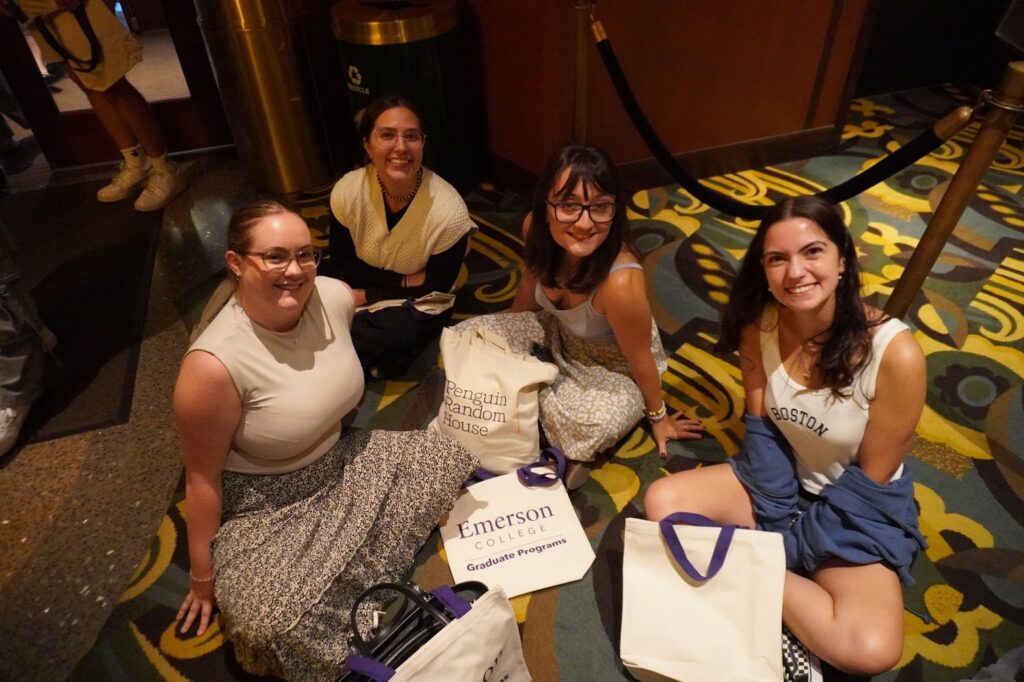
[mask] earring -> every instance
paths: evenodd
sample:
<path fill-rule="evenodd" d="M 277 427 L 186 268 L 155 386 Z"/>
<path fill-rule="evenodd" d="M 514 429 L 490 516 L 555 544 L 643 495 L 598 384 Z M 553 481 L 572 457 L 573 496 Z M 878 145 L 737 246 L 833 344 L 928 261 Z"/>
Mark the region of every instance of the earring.
<path fill-rule="evenodd" d="M 237 282 L 240 278 L 240 272 L 238 271 L 234 271 L 235 270 L 232 271 L 235 279 Z"/>

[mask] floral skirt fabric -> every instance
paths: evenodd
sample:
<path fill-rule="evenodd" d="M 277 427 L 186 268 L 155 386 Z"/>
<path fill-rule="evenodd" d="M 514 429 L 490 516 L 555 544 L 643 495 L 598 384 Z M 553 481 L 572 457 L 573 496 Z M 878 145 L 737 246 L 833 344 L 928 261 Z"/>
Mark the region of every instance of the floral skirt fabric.
<path fill-rule="evenodd" d="M 342 674 L 349 647 L 351 607 L 361 591 L 378 582 L 401 580 L 412 566 L 414 557 L 442 515 L 452 507 L 461 487 L 477 465 L 476 459 L 455 441 L 437 433 L 422 431 L 403 432 L 369 431 L 344 436 L 325 456 L 300 470 L 280 475 L 223 474 L 223 524 L 212 545 L 216 593 L 227 637 L 233 641 L 237 658 L 249 672 L 305 680 L 335 679 Z M 368 618 L 374 605 L 369 603 L 363 615 Z"/>
<path fill-rule="evenodd" d="M 644 414 L 645 407 L 642 394 L 630 375 L 627 361 L 616 344 L 585 339 L 568 332 L 551 314 L 542 311 L 488 315 L 465 320 L 454 328 L 462 330 L 484 327 L 504 337 L 513 353 L 530 354 L 539 346 L 551 355 L 545 358 L 557 365 L 560 374 L 551 385 L 541 387 L 539 394 L 540 422 L 549 442 L 572 460 L 592 461 L 597 453 L 607 450 L 632 430 Z M 651 350 L 660 373 L 666 370 L 665 355 L 656 326 L 652 319 Z"/>

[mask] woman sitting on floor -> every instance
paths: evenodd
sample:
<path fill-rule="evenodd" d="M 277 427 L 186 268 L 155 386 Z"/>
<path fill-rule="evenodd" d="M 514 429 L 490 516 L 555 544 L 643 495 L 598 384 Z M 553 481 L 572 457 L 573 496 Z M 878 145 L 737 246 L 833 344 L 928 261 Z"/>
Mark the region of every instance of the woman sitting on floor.
<path fill-rule="evenodd" d="M 660 455 L 664 458 L 668 439 L 700 437 L 703 428 L 698 420 L 687 419 L 680 413 L 668 415 L 662 398 L 661 375 L 665 368 L 665 356 L 647 298 L 645 277 L 631 240 L 623 195 L 615 168 L 607 153 L 593 146 L 565 145 L 554 155 L 541 175 L 530 214 L 524 219 L 525 266 L 511 313 L 479 317 L 459 324 L 460 330 L 485 326 L 506 337 L 512 351 L 527 354 L 542 348 L 549 351 L 560 372 L 553 385 L 542 387 L 539 396 L 540 419 L 548 441 L 572 460 L 566 482 L 570 488 L 582 485 L 596 454 L 612 447 L 647 414 Z"/>
<path fill-rule="evenodd" d="M 909 568 L 924 543 L 918 529 L 911 477 L 903 461 L 924 405 L 926 372 L 923 353 L 906 326 L 861 301 L 858 261 L 854 242 L 835 206 L 815 197 L 800 197 L 780 203 L 764 218 L 748 250 L 722 318 L 720 350 L 738 350 L 746 400 L 744 450 L 728 463 L 688 470 L 653 482 L 645 495 L 646 516 L 653 521 L 680 510 L 700 513 L 719 522 L 783 532 L 788 566 L 783 595 L 783 622 L 811 652 L 844 671 L 873 675 L 889 669 L 900 659 L 903 641 L 903 603 L 900 581 L 911 582 Z"/>
<path fill-rule="evenodd" d="M 401 579 L 437 521 L 452 506 L 462 483 L 474 469 L 476 460 L 457 443 L 435 432 L 360 432 L 340 438 L 340 419 L 361 400 L 364 379 L 349 335 L 355 296 L 341 281 L 315 276 L 319 258 L 302 218 L 275 202 L 262 202 L 238 210 L 230 220 L 226 261 L 237 282 L 236 291 L 184 356 L 173 399 L 185 467 L 190 589 L 178 612 L 182 633 L 196 623 L 201 636 L 211 621 L 215 598 L 239 661 L 250 672 L 292 678 L 338 678 L 348 651 L 348 614 L 357 595 L 373 583 Z"/>
<path fill-rule="evenodd" d="M 419 114 L 411 103 L 400 97 L 383 97 L 372 102 L 362 113 L 359 125 L 360 138 L 371 163 L 340 178 L 331 192 L 330 260 L 324 273 L 342 279 L 353 287 L 357 307 L 391 301 L 395 306 L 357 312 L 352 327 L 352 338 L 358 357 L 369 375 L 386 378 L 401 374 L 451 319 L 452 296 L 440 296 L 442 313 L 435 306 L 430 313 L 402 302 L 434 293 L 449 294 L 454 288 L 467 251 L 469 235 L 475 228 L 462 199 L 453 187 L 422 165 L 425 136 Z"/>

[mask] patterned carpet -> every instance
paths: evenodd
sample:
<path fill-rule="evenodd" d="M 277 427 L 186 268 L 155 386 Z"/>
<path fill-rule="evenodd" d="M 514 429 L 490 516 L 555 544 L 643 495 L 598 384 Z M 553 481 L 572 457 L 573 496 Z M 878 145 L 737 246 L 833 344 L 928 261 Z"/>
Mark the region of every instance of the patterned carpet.
<path fill-rule="evenodd" d="M 938 682 L 968 678 L 1024 641 L 1024 465 L 1021 444 L 1024 440 L 1024 228 L 1022 131 L 1018 127 L 996 161 L 906 319 L 926 353 L 929 373 L 928 403 L 909 457 L 928 548 L 913 568 L 916 585 L 904 591 L 908 608 L 931 615 L 930 625 L 907 611 L 905 653 L 896 670 L 874 679 Z M 646 431 L 635 429 L 573 498 L 598 557 L 592 571 L 580 582 L 513 599 L 531 672 L 536 680 L 629 680 L 616 657 L 621 603 L 622 528 L 626 517 L 638 515 L 643 489 L 662 474 L 723 460 L 737 451 L 741 438 L 741 383 L 735 358 L 714 355 L 718 310 L 755 226 L 717 213 L 673 186 L 635 193 L 630 218 L 642 250 L 655 313 L 667 349 L 674 350 L 665 380 L 671 406 L 700 416 L 709 434 L 702 442 L 671 445 L 671 459 L 662 464 Z M 201 639 L 177 637 L 171 621 L 188 583 L 181 498 L 172 504 L 150 550 L 90 654 L 75 672 L 74 679 L 192 680 L 245 679 L 216 626 Z M 832 156 L 707 179 L 707 184 L 751 202 L 771 202 L 782 197 L 816 192 L 850 177 L 960 103 L 973 104 L 974 93 L 948 86 L 855 101 L 840 147 Z M 864 289 L 881 308 L 978 128 L 975 123 L 927 158 L 843 206 L 864 263 Z M 504 309 L 514 295 L 521 245 L 517 227 L 527 205 L 518 197 L 482 190 L 468 197 L 471 210 L 483 228 L 473 239 L 456 318 Z M 374 382 L 350 423 L 355 427 L 417 428 L 435 414 L 442 388 L 436 346 L 426 351 L 404 381 Z M 419 555 L 414 578 L 428 588 L 451 580 L 436 531 Z M 302 210 L 315 228 L 324 224 L 325 208 L 313 201 Z"/>

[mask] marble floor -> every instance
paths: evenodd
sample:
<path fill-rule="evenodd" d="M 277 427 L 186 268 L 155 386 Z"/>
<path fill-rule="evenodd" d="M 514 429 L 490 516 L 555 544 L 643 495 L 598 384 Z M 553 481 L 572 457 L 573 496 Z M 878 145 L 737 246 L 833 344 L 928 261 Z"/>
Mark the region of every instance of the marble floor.
<path fill-rule="evenodd" d="M 226 223 L 234 205 L 251 193 L 233 157 L 223 155 L 194 158 L 183 165 L 191 186 L 164 211 L 129 422 L 117 426 L 25 446 L 0 461 L 0 579 L 0 678 L 64 679 L 90 646 L 144 557 L 178 481 L 181 469 L 169 402 L 179 359 L 186 347 L 188 331 L 175 300 L 213 277 L 221 267 Z M 55 210 L 75 210 L 72 205 Z"/>

